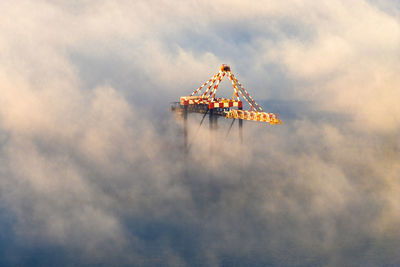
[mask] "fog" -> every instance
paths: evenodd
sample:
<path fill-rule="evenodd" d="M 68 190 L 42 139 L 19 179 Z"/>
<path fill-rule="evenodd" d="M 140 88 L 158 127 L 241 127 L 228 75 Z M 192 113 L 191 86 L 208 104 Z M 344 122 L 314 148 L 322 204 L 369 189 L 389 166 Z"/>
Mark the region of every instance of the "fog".
<path fill-rule="evenodd" d="M 5 1 L 0 2 L 0 93 L 0 262 L 2 266 L 83 266 L 88 265 L 129 266 L 400 266 L 400 107 L 397 102 L 400 97 L 400 38 L 399 5 L 397 1 L 333 1 L 317 3 L 313 1 L 184 1 L 27 1 Z M 229 133 L 230 121 L 219 117 L 217 130 L 210 134 L 207 121 L 200 127 L 201 114 L 188 115 L 190 152 L 185 156 L 183 148 L 182 118 L 168 111 L 169 103 L 189 94 L 216 73 L 222 63 L 228 63 L 237 78 L 266 111 L 280 114 L 282 126 L 244 121 L 242 146 L 239 140 L 237 122 Z M 229 81 L 221 83 L 220 96 L 230 97 Z"/>

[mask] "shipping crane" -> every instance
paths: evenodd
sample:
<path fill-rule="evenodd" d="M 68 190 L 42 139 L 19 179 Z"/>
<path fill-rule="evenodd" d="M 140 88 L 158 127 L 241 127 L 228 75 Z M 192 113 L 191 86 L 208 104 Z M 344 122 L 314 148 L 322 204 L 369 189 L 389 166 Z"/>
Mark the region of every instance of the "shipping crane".
<path fill-rule="evenodd" d="M 256 102 L 232 73 L 230 67 L 224 63 L 220 68 L 219 72 L 213 76 L 190 94 L 189 96 L 181 96 L 179 102 L 174 102 L 171 106 L 171 110 L 183 112 L 183 114 L 185 125 L 184 133 L 185 139 L 185 147 L 187 147 L 187 128 L 186 124 L 188 112 L 193 113 L 203 113 L 204 115 L 200 125 L 203 121 L 207 113 L 209 113 L 210 119 L 210 129 L 215 129 L 217 116 L 222 116 L 228 119 L 233 119 L 230 129 L 235 119 L 239 119 L 240 138 L 242 139 L 241 129 L 243 124 L 243 120 L 248 120 L 252 121 L 265 122 L 273 125 L 276 124 L 282 124 L 277 114 L 264 112 L 264 110 Z M 216 97 L 216 92 L 221 81 L 225 76 L 231 81 L 233 88 L 233 93 L 232 98 L 220 98 Z M 243 110 L 243 102 L 240 97 L 241 97 L 250 105 L 250 110 Z"/>

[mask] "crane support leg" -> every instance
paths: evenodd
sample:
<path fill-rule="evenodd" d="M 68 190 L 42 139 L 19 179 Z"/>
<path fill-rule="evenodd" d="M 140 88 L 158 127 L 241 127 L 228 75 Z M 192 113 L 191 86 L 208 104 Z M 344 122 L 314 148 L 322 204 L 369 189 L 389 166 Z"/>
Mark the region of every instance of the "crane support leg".
<path fill-rule="evenodd" d="M 185 104 L 183 113 L 184 125 L 184 153 L 186 154 L 188 151 L 188 127 L 187 123 L 188 111 L 188 106 L 186 105 Z"/>
<path fill-rule="evenodd" d="M 239 119 L 239 135 L 240 143 L 243 144 L 243 119 Z M 240 110 L 242 110 L 242 107 L 237 108 Z"/>
<path fill-rule="evenodd" d="M 214 122 L 215 118 L 214 113 L 214 109 L 209 109 L 209 119 L 210 135 L 210 150 L 211 154 L 213 151 L 214 143 L 213 145 L 214 135 Z"/>
<path fill-rule="evenodd" d="M 230 126 L 226 135 L 225 134 L 225 138 L 228 137 L 228 136 L 233 125 L 235 121 L 235 117 L 232 121 L 231 125 Z"/>

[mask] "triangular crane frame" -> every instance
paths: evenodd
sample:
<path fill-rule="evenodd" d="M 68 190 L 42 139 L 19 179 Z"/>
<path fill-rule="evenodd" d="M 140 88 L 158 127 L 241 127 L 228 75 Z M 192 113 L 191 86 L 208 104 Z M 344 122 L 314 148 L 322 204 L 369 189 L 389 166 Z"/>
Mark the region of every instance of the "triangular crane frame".
<path fill-rule="evenodd" d="M 207 105 L 209 109 L 221 108 L 224 109 L 222 114 L 225 118 L 234 119 L 267 122 L 271 124 L 283 124 L 279 119 L 277 114 L 264 112 L 263 110 L 250 95 L 232 73 L 229 66 L 223 64 L 220 68 L 219 72 L 193 92 L 188 96 L 182 96 L 179 103 L 184 106 L 190 106 Z M 216 93 L 219 85 L 224 76 L 227 76 L 231 82 L 233 87 L 233 92 L 232 99 L 220 98 L 216 98 Z M 242 102 L 240 99 L 239 94 L 243 97 L 250 106 L 250 110 L 242 110 Z M 237 106 L 238 109 L 229 109 Z M 202 91 L 203 88 L 207 88 L 203 92 Z"/>
<path fill-rule="evenodd" d="M 229 66 L 223 64 L 221 67 L 219 72 L 193 92 L 190 96 L 194 96 L 198 93 L 201 93 L 201 91 L 205 86 L 209 84 L 207 88 L 200 97 L 205 98 L 210 98 L 214 99 L 219 85 L 222 79 L 225 75 L 228 77 L 232 84 L 234 90 L 233 93 L 232 100 L 240 100 L 239 93 L 240 93 L 250 106 L 250 111 L 260 112 L 264 112 L 260 105 L 259 106 L 256 102 L 244 88 L 240 82 L 236 78 L 232 73 Z"/>

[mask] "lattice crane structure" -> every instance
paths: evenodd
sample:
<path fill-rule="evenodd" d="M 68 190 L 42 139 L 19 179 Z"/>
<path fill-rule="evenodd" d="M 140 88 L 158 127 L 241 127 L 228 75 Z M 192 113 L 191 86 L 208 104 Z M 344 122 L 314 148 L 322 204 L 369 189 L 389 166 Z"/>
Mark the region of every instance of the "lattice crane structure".
<path fill-rule="evenodd" d="M 180 102 L 176 102 L 171 105 L 171 110 L 176 111 L 182 111 L 183 113 L 185 124 L 185 147 L 187 143 L 187 132 L 186 127 L 187 113 L 203 113 L 205 115 L 209 112 L 210 120 L 210 129 L 215 128 L 216 122 L 216 116 L 222 116 L 228 119 L 239 119 L 239 127 L 241 130 L 242 126 L 243 120 L 248 120 L 252 121 L 265 122 L 271 124 L 282 124 L 277 114 L 264 112 L 263 110 L 250 95 L 232 73 L 230 67 L 224 63 L 220 68 L 219 72 L 193 92 L 188 96 L 183 96 L 180 98 Z M 216 97 L 216 93 L 221 80 L 226 76 L 231 81 L 233 88 L 233 93 L 232 98 L 220 98 Z M 243 110 L 243 103 L 240 97 L 241 97 L 250 105 L 250 110 Z M 240 129 L 240 137 L 242 135 Z"/>

